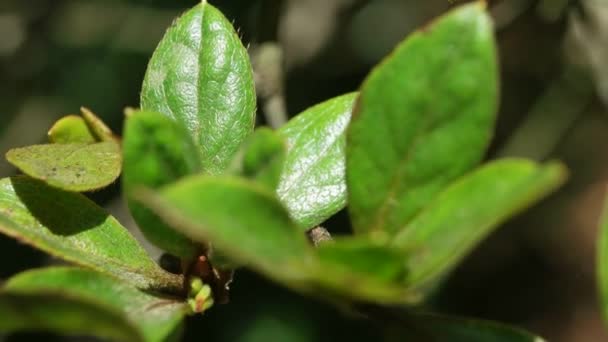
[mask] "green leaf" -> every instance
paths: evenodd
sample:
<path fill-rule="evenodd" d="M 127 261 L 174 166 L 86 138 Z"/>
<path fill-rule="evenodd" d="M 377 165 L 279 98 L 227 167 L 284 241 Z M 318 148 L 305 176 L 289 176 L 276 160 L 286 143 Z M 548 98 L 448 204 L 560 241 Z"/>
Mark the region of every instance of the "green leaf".
<path fill-rule="evenodd" d="M 199 155 L 192 141 L 182 128 L 169 118 L 161 114 L 150 112 L 135 112 L 125 121 L 123 145 L 124 166 L 123 187 L 127 196 L 130 210 L 140 229 L 148 240 L 157 246 L 177 256 L 188 258 L 194 255 L 197 249 L 192 241 L 165 224 L 153 213 L 133 199 L 132 193 L 138 188 L 143 186 L 154 189 L 176 181 L 185 176 L 200 172 L 201 168 Z"/>
<path fill-rule="evenodd" d="M 64 191 L 50 187 L 39 181 L 24 177 L 14 177 L 0 180 L 0 232 L 68 261 L 112 275 L 144 289 L 166 288 L 170 290 L 178 290 L 182 287 L 181 278 L 163 271 L 146 253 L 133 237 L 111 216 L 91 201 L 80 194 Z"/>
<path fill-rule="evenodd" d="M 412 298 L 407 290 L 397 284 L 379 280 L 377 277 L 356 273 L 356 269 L 345 267 L 334 260 L 323 262 L 314 253 L 304 236 L 290 219 L 288 214 L 272 193 L 266 187 L 241 178 L 227 177 L 193 176 L 167 186 L 158 193 L 151 190 L 141 192 L 138 198 L 167 222 L 186 235 L 196 241 L 210 241 L 224 256 L 229 257 L 237 264 L 246 265 L 291 288 L 305 293 L 335 301 L 336 297 L 347 300 L 355 299 L 378 303 L 410 303 L 417 299 Z"/>
<path fill-rule="evenodd" d="M 597 268 L 598 286 L 601 303 L 601 310 L 604 318 L 608 323 L 608 197 L 606 197 L 602 214 L 600 219 L 599 232 L 600 235 L 598 240 L 597 257 Z"/>
<path fill-rule="evenodd" d="M 353 93 L 334 98 L 315 106 L 298 115 L 278 131 L 287 139 L 288 147 L 288 152 L 279 187 L 277 192 L 280 199 L 287 207 L 291 216 L 302 229 L 308 229 L 318 225 L 343 208 L 346 204 L 345 157 L 345 131 L 350 120 L 351 113 L 357 94 Z"/>
<path fill-rule="evenodd" d="M 494 322 L 425 313 L 414 313 L 410 312 L 404 316 L 397 318 L 398 322 L 387 329 L 387 341 L 401 342 L 405 340 L 410 341 L 457 342 L 543 342 L 543 339 L 526 331 Z"/>
<path fill-rule="evenodd" d="M 45 294 L 56 294 L 59 298 L 63 297 L 77 299 L 81 299 L 83 303 L 95 304 L 99 307 L 100 315 L 104 314 L 104 309 L 113 313 L 119 313 L 125 321 L 123 325 L 128 324 L 137 330 L 141 340 L 148 341 L 164 341 L 173 331 L 187 312 L 187 306 L 184 301 L 139 290 L 115 279 L 96 272 L 70 267 L 58 267 L 30 271 L 22 273 L 12 278 L 5 284 L 4 289 L 7 293 L 36 295 Z M 83 331 L 89 335 L 95 331 Z"/>
<path fill-rule="evenodd" d="M 118 138 L 114 135 L 110 128 L 98 117 L 91 111 L 85 107 L 81 107 L 82 116 L 89 129 L 95 137 L 97 141 L 109 141 L 118 142 Z"/>
<path fill-rule="evenodd" d="M 408 257 L 409 265 L 408 284 L 422 290 L 455 266 L 478 242 L 489 234 L 501 223 L 523 209 L 533 204 L 561 185 L 565 178 L 565 169 L 561 164 L 551 163 L 545 166 L 540 166 L 530 161 L 515 159 L 505 159 L 493 162 L 460 179 L 451 185 L 434 200 L 415 218 L 397 234 L 393 241 L 394 246 L 403 250 Z"/>
<path fill-rule="evenodd" d="M 120 313 L 93 302 L 54 293 L 23 294 L 0 291 L 0 334 L 22 331 L 50 331 L 67 335 L 74 335 L 78 336 L 89 335 L 117 341 L 143 341 L 142 337 L 134 327 L 126 321 Z"/>
<path fill-rule="evenodd" d="M 253 180 L 268 187 L 269 190 L 275 191 L 278 185 L 285 162 L 286 152 L 286 144 L 283 137 L 268 128 L 259 128 L 244 143 L 239 154 L 235 159 L 233 167 L 237 173 L 245 177 Z"/>
<path fill-rule="evenodd" d="M 495 45 L 491 20 L 482 2 L 476 2 L 456 9 L 423 30 L 416 32 L 403 42 L 385 61 L 375 68 L 362 86 L 361 94 L 347 134 L 346 166 L 350 213 L 356 233 L 387 231 L 390 235 L 402 227 L 447 185 L 477 165 L 482 158 L 491 137 L 497 104 L 497 67 Z"/>
<path fill-rule="evenodd" d="M 69 115 L 57 121 L 48 132 L 49 140 L 52 143 L 64 144 L 75 143 L 92 143 L 96 142 L 96 138 L 92 134 L 83 118 L 75 115 Z"/>
<path fill-rule="evenodd" d="M 188 130 L 200 152 L 204 170 L 211 174 L 218 174 L 224 171 L 229 165 L 241 144 L 253 129 L 255 121 L 256 101 L 252 72 L 247 52 L 229 21 L 214 7 L 204 1 L 180 17 L 167 32 L 157 48 L 149 64 L 141 92 L 141 109 L 162 113 L 172 118 Z"/>
<path fill-rule="evenodd" d="M 368 238 L 354 237 L 336 238 L 326 243 L 321 244 L 317 250 L 320 259 L 322 263 L 330 263 L 348 270 L 353 273 L 368 277 L 376 277 L 380 282 L 391 283 L 401 283 L 405 280 L 406 272 L 406 261 L 402 254 L 390 247 L 386 246 L 386 242 L 372 240 Z"/>
<path fill-rule="evenodd" d="M 151 191 L 142 191 L 137 198 L 150 207 L 167 222 L 195 241 L 209 241 L 218 247 L 220 251 L 240 262 L 244 262 L 265 271 L 285 267 L 306 258 L 311 252 L 304 235 L 295 228 L 284 208 L 266 187 L 241 178 L 225 176 L 215 177 L 202 175 L 189 177 L 163 188 L 159 196 Z"/>
<path fill-rule="evenodd" d="M 119 144 L 115 142 L 100 142 L 102 143 L 85 144 L 81 143 L 36 145 L 13 149 L 7 152 L 6 157 L 8 161 L 29 176 L 43 181 L 50 185 L 64 190 L 80 192 L 96 190 L 112 184 L 119 176 L 122 166 L 122 158 Z"/>

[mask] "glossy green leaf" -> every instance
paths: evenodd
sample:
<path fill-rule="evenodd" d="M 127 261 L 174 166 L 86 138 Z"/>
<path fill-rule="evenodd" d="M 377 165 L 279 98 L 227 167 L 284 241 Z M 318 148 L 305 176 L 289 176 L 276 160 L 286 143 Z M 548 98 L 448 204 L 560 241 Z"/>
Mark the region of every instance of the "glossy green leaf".
<path fill-rule="evenodd" d="M 24 272 L 10 279 L 4 286 L 4 291 L 11 293 L 39 295 L 52 293 L 62 297 L 81 299 L 83 303 L 98 303 L 99 308 L 108 308 L 114 313 L 119 313 L 128 324 L 135 328 L 145 341 L 164 341 L 173 331 L 187 312 L 187 306 L 184 301 L 143 291 L 115 279 L 93 271 L 70 267 L 56 267 Z M 85 331 L 89 334 L 95 331 Z"/>
<path fill-rule="evenodd" d="M 62 259 L 112 275 L 144 289 L 155 288 L 181 289 L 181 278 L 163 271 L 146 253 L 133 237 L 111 216 L 91 201 L 80 194 L 64 191 L 50 187 L 39 181 L 24 177 L 14 177 L 0 180 L 0 232 L 24 242 Z"/>
<path fill-rule="evenodd" d="M 391 324 L 387 331 L 387 342 L 416 341 L 453 342 L 543 342 L 543 339 L 528 332 L 520 329 L 493 322 L 448 316 L 425 313 L 409 313 L 396 319 L 397 323 Z"/>
<path fill-rule="evenodd" d="M 605 200 L 603 212 L 600 219 L 598 244 L 597 253 L 597 267 L 598 287 L 601 304 L 601 310 L 604 318 L 608 323 L 608 196 Z"/>
<path fill-rule="evenodd" d="M 416 300 L 409 295 L 409 291 L 398 284 L 375 276 L 370 277 L 359 269 L 345 266 L 335 259 L 323 261 L 316 256 L 302 233 L 290 219 L 285 209 L 265 186 L 240 178 L 226 177 L 195 176 L 187 178 L 163 189 L 159 192 L 149 191 L 141 192 L 139 199 L 165 220 L 177 229 L 196 241 L 210 241 L 222 253 L 238 264 L 246 265 L 287 286 L 305 293 L 335 301 L 336 299 L 368 301 L 378 303 L 408 303 Z"/>
<path fill-rule="evenodd" d="M 202 3 L 185 13 L 167 32 L 157 48 L 149 64 L 141 92 L 141 109 L 162 113 L 174 119 L 188 130 L 200 152 L 204 170 L 212 175 L 223 172 L 229 165 L 241 144 L 253 129 L 255 120 L 256 98 L 253 82 L 252 70 L 247 52 L 229 21 L 214 7 L 203 0 Z"/>
<path fill-rule="evenodd" d="M 98 141 L 111 141 L 118 142 L 118 138 L 114 135 L 110 128 L 96 115 L 88 109 L 82 106 L 81 113 L 83 118 L 89 129 Z"/>
<path fill-rule="evenodd" d="M 96 142 L 96 139 L 90 131 L 86 123 L 83 118 L 75 115 L 69 115 L 57 121 L 51 128 L 48 133 L 50 143 L 66 144 L 73 143 L 92 143 Z"/>
<path fill-rule="evenodd" d="M 132 198 L 133 191 L 142 186 L 154 189 L 176 181 L 185 176 L 200 172 L 201 168 L 199 155 L 192 141 L 182 128 L 169 118 L 161 114 L 150 112 L 135 112 L 127 118 L 124 129 L 123 148 L 124 166 L 123 187 L 127 196 L 130 210 L 140 229 L 148 240 L 157 246 L 177 256 L 190 257 L 196 252 L 196 246 L 187 238 L 162 222 L 159 218 Z"/>
<path fill-rule="evenodd" d="M 116 341 L 134 342 L 143 341 L 141 334 L 117 311 L 94 302 L 50 292 L 45 292 L 33 294 L 25 294 L 0 291 L 0 334 L 22 331 L 49 331 L 61 334 L 81 336 L 85 335 L 98 337 Z"/>
<path fill-rule="evenodd" d="M 382 63 L 374 69 L 363 85 L 353 118 L 347 134 L 348 145 L 346 157 L 350 215 L 356 232 L 385 231 L 393 233 L 405 224 L 447 185 L 477 165 L 482 158 L 491 137 L 497 104 L 497 65 L 492 23 L 482 1 L 462 6 L 442 17 L 426 28 L 411 35 Z"/>
<path fill-rule="evenodd" d="M 288 147 L 288 152 L 279 187 L 277 192 L 281 200 L 287 207 L 292 217 L 302 229 L 308 229 L 318 225 L 343 208 L 346 202 L 345 159 L 345 131 L 350 120 L 351 113 L 357 94 L 353 93 L 335 98 L 315 106 L 298 115 L 278 131 L 287 139 Z"/>
<path fill-rule="evenodd" d="M 253 180 L 268 187 L 271 191 L 275 191 L 278 185 L 285 162 L 286 152 L 286 144 L 283 137 L 268 128 L 259 128 L 245 141 L 235 161 L 234 170 L 239 174 L 245 177 Z"/>
<path fill-rule="evenodd" d="M 409 265 L 408 283 L 413 287 L 423 289 L 452 268 L 475 246 L 501 223 L 521 210 L 533 204 L 561 185 L 564 181 L 566 172 L 562 165 L 554 163 L 540 166 L 530 161 L 515 159 L 504 159 L 489 164 L 462 178 L 451 185 L 434 200 L 415 218 L 397 234 L 393 241 L 395 247 L 403 249 L 408 257 Z"/>
<path fill-rule="evenodd" d="M 404 282 L 407 271 L 406 268 L 406 261 L 402 254 L 380 241 L 376 242 L 370 239 L 358 237 L 354 238 L 351 237 L 347 238 L 337 238 L 329 242 L 320 245 L 317 250 L 320 259 L 322 263 L 330 263 L 366 277 L 374 277 L 383 282 L 396 284 Z"/>
<path fill-rule="evenodd" d="M 50 185 L 64 190 L 80 192 L 96 190 L 112 184 L 119 176 L 122 168 L 122 158 L 119 144 L 115 142 L 101 142 L 90 144 L 56 144 L 36 145 L 13 149 L 7 152 L 6 157 L 8 161 L 29 176 L 43 181 Z"/>

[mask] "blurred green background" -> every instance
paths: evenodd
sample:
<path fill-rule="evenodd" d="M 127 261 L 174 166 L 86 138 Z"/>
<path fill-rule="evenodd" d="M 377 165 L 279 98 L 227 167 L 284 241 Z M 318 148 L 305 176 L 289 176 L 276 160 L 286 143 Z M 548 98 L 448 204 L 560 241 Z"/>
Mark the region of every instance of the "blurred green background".
<path fill-rule="evenodd" d="M 522 326 L 555 342 L 606 341 L 608 336 L 601 319 L 595 287 L 595 248 L 598 218 L 608 180 L 608 65 L 608 0 L 498 0 L 487 2 L 495 21 L 501 60 L 501 100 L 497 130 L 488 157 L 523 156 L 539 160 L 562 159 L 571 169 L 571 180 L 557 194 L 513 220 L 484 242 L 448 279 L 427 307 L 443 312 L 495 320 Z M 78 112 L 80 106 L 88 106 L 120 133 L 124 106 L 139 106 L 138 96 L 147 61 L 166 28 L 178 14 L 197 3 L 193 0 L 0 0 L 0 150 L 43 142 L 48 128 L 60 116 Z M 283 85 L 287 111 L 291 116 L 319 101 L 356 89 L 372 66 L 412 30 L 453 7 L 447 0 L 216 0 L 212 2 L 231 19 L 253 51 L 261 42 L 274 41 L 283 48 Z M 232 302 L 186 322 L 185 341 L 366 341 L 381 339 L 383 333 L 374 322 L 359 320 L 319 302 L 290 293 L 246 271 L 239 271 L 233 286 Z M 0 279 L 27 268 L 55 262 L 38 252 L 0 235 Z M 133 227 L 120 199 L 118 185 L 90 196 L 109 209 L 122 221 Z M 326 224 L 332 233 L 349 232 L 347 214 L 341 213 Z M 4 338 L 10 342 L 40 337 L 49 341 L 65 339 L 55 336 L 22 333 Z M 16 171 L 1 160 L 0 175 L 9 176 Z M 265 123 L 262 102 L 259 123 Z M 150 247 L 150 252 L 157 257 L 159 252 Z"/>

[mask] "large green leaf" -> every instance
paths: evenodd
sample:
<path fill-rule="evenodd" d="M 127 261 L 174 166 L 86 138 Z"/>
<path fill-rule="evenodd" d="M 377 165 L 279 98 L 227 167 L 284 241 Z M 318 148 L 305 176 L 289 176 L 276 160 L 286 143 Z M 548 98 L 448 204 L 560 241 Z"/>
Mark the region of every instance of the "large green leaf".
<path fill-rule="evenodd" d="M 149 64 L 141 92 L 141 109 L 158 112 L 169 116 L 178 122 L 188 130 L 200 151 L 205 172 L 217 174 L 225 170 L 245 138 L 253 130 L 256 107 L 256 95 L 254 90 L 252 71 L 247 52 L 229 21 L 214 7 L 202 0 L 202 3 L 185 13 L 167 32 L 157 48 Z"/>
<path fill-rule="evenodd" d="M 448 187 L 405 227 L 399 231 L 393 241 L 394 246 L 403 250 L 408 257 L 409 265 L 408 285 L 423 290 L 455 265 L 482 239 L 501 223 L 511 216 L 537 201 L 560 186 L 565 178 L 565 170 L 562 165 L 553 163 L 545 166 L 540 166 L 530 161 L 515 159 L 504 159 L 489 164 L 464 177 Z"/>
<path fill-rule="evenodd" d="M 387 341 L 391 342 L 412 341 L 447 342 L 543 342 L 543 339 L 528 332 L 517 328 L 508 326 L 493 322 L 463 318 L 448 316 L 426 313 L 408 313 L 390 321 L 396 321 L 396 323 L 390 324 L 387 330 Z"/>
<path fill-rule="evenodd" d="M 184 301 L 174 298 L 165 297 L 142 291 L 125 283 L 93 271 L 68 267 L 57 267 L 24 272 L 10 279 L 4 286 L 4 290 L 11 294 L 31 295 L 54 294 L 61 298 L 81 299 L 82 303 L 99 304 L 99 315 L 103 317 L 107 307 L 113 313 L 120 313 L 124 320 L 123 325 L 128 324 L 135 328 L 145 341 L 163 341 L 174 330 L 188 310 Z M 94 334 L 95 330 L 83 331 L 88 334 Z"/>
<path fill-rule="evenodd" d="M 265 186 L 243 179 L 231 177 L 194 176 L 168 186 L 159 192 L 142 191 L 139 199 L 166 221 L 195 241 L 209 241 L 225 255 L 238 264 L 247 265 L 293 289 L 331 300 L 343 299 L 347 301 L 354 299 L 379 303 L 407 303 L 416 300 L 391 276 L 396 273 L 370 271 L 365 262 L 350 265 L 334 253 L 326 253 L 325 260 L 319 259 L 307 242 L 304 235 L 290 219 L 285 209 Z"/>
<path fill-rule="evenodd" d="M 347 181 L 349 196 L 349 210 L 356 232 L 387 231 L 392 234 L 406 223 L 449 183 L 474 167 L 482 158 L 491 136 L 497 104 L 497 65 L 492 23 L 482 1 L 459 7 L 423 30 L 416 32 L 403 42 L 385 61 L 375 68 L 362 86 L 361 94 L 347 136 Z"/>
<path fill-rule="evenodd" d="M 50 185 L 64 190 L 82 192 L 100 189 L 111 184 L 119 177 L 122 167 L 122 158 L 119 143 L 111 141 L 90 144 L 82 143 L 36 145 L 11 150 L 5 155 L 8 161 L 29 176 L 43 181 Z"/>
<path fill-rule="evenodd" d="M 280 133 L 288 140 L 288 154 L 277 193 L 282 202 L 286 205 L 293 219 L 304 229 L 309 229 L 321 223 L 344 207 L 346 203 L 345 158 L 345 131 L 350 120 L 351 113 L 357 94 L 353 93 L 335 98 L 315 106 L 301 113 L 280 129 Z"/>
<path fill-rule="evenodd" d="M 50 292 L 27 294 L 0 291 L 0 334 L 22 331 L 50 331 L 67 335 L 87 336 L 95 336 L 116 341 L 134 342 L 143 341 L 141 334 L 127 321 L 121 313 L 106 306 L 99 305 L 98 303 Z"/>
<path fill-rule="evenodd" d="M 188 258 L 196 253 L 196 247 L 192 241 L 165 224 L 155 215 L 132 198 L 133 191 L 142 186 L 154 189 L 176 181 L 185 176 L 200 172 L 201 168 L 199 156 L 192 141 L 183 128 L 164 115 L 152 112 L 135 112 L 127 118 L 125 123 L 123 145 L 124 168 L 123 187 L 127 196 L 130 210 L 134 218 L 147 239 L 157 246 L 175 255 Z"/>
<path fill-rule="evenodd" d="M 93 143 L 97 141 L 89 129 L 85 121 L 82 117 L 74 115 L 68 115 L 57 121 L 51 128 L 48 133 L 49 139 L 51 143 L 58 143 L 62 144 L 75 143 Z"/>
<path fill-rule="evenodd" d="M 68 261 L 112 275 L 145 289 L 165 288 L 179 290 L 182 286 L 180 277 L 172 275 L 162 270 L 146 253 L 133 237 L 111 216 L 88 199 L 80 194 L 64 191 L 50 187 L 39 181 L 24 177 L 0 179 L 0 232 Z"/>
<path fill-rule="evenodd" d="M 600 221 L 599 228 L 599 235 L 597 253 L 597 267 L 598 287 L 601 303 L 601 309 L 604 318 L 608 323 L 608 196 L 605 200 L 604 207 Z"/>

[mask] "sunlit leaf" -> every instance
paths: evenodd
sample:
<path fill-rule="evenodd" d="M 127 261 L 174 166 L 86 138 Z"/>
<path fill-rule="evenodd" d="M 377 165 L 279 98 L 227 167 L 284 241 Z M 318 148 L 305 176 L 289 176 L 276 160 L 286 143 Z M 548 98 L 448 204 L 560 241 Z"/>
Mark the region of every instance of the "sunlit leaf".
<path fill-rule="evenodd" d="M 178 289 L 182 287 L 181 278 L 163 271 L 146 253 L 134 238 L 111 216 L 84 196 L 76 193 L 64 191 L 50 187 L 39 181 L 24 177 L 0 179 L 0 232 L 24 242 L 62 259 L 109 274 L 144 289 L 161 288 Z"/>
<path fill-rule="evenodd" d="M 350 120 L 351 113 L 357 94 L 353 93 L 332 99 L 311 108 L 298 115 L 278 131 L 286 138 L 288 143 L 288 152 L 279 187 L 277 192 L 281 200 L 287 207 L 292 217 L 302 229 L 309 229 L 321 223 L 343 208 L 346 203 L 345 160 L 345 131 Z"/>
<path fill-rule="evenodd" d="M 141 109 L 162 113 L 170 117 L 187 129 L 200 152 L 202 162 L 205 172 L 216 174 L 223 172 L 228 166 L 241 144 L 253 129 L 256 109 L 256 95 L 254 90 L 252 71 L 247 52 L 231 24 L 215 7 L 204 1 L 180 17 L 167 32 L 157 48 L 149 64 L 141 92 Z"/>
<path fill-rule="evenodd" d="M 7 152 L 6 157 L 8 161 L 29 176 L 43 181 L 50 185 L 64 190 L 80 192 L 96 190 L 112 184 L 119 176 L 122 168 L 122 158 L 119 144 L 112 141 L 89 144 L 81 143 L 36 145 L 13 149 Z"/>
<path fill-rule="evenodd" d="M 347 135 L 347 179 L 349 198 L 349 210 L 356 233 L 386 231 L 393 234 L 410 220 L 447 185 L 477 165 L 482 158 L 491 137 L 497 104 L 497 61 L 491 20 L 482 1 L 457 8 L 408 38 L 384 61 L 375 68 L 364 83 Z"/>

